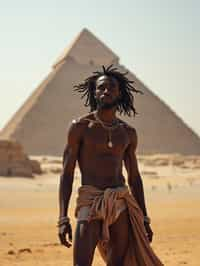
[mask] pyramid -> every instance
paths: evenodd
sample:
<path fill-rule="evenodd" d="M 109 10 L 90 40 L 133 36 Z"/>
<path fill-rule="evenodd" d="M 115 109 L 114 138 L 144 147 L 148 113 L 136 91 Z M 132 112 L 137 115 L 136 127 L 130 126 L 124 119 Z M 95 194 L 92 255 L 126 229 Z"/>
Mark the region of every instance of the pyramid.
<path fill-rule="evenodd" d="M 78 94 L 73 91 L 73 86 L 81 82 L 94 71 L 101 68 L 102 65 L 108 65 L 113 64 L 122 71 L 128 71 L 125 67 L 119 64 L 119 57 L 115 54 L 89 31 L 84 28 L 68 49 L 64 51 L 62 55 L 55 62 L 50 73 L 15 114 L 1 132 L 0 137 L 6 139 L 13 139 L 23 144 L 25 151 L 32 155 L 62 155 L 64 146 L 67 139 L 67 132 L 69 123 L 74 119 L 90 111 L 84 105 Z M 200 138 L 160 99 L 150 90 L 132 73 L 128 70 L 130 79 L 135 81 L 135 85 L 139 90 L 143 91 L 144 95 L 136 95 L 135 101 L 136 105 L 136 109 L 140 114 L 131 118 L 124 116 L 122 118 L 136 128 L 139 138 L 138 153 L 143 154 L 166 153 L 200 154 Z"/>

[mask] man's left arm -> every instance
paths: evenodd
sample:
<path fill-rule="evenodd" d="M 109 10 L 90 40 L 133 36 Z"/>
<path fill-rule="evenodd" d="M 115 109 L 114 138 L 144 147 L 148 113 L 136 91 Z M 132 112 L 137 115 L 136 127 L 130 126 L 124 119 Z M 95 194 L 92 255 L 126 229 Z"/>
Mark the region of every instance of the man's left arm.
<path fill-rule="evenodd" d="M 149 240 L 151 243 L 152 239 L 153 233 L 150 226 L 150 220 L 147 214 L 147 211 L 145 201 L 143 183 L 141 176 L 139 172 L 137 160 L 136 156 L 137 140 L 137 134 L 135 129 L 131 128 L 130 130 L 129 128 L 130 143 L 125 152 L 124 161 L 125 167 L 127 171 L 128 179 L 128 184 L 132 193 L 143 213 L 144 217 L 144 223 Z"/>

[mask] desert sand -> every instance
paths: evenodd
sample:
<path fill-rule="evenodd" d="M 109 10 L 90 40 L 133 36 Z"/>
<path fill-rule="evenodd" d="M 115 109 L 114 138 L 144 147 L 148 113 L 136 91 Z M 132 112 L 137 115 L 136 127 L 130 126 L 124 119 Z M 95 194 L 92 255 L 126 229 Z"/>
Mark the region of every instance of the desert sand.
<path fill-rule="evenodd" d="M 58 214 L 58 191 L 59 177 L 61 169 L 61 158 L 45 157 L 36 157 L 42 163 L 43 175 L 37 175 L 33 178 L 12 177 L 0 177 L 0 266 L 39 266 L 72 265 L 72 248 L 68 249 L 60 245 L 57 236 L 57 230 L 56 225 Z M 156 253 L 165 265 L 173 266 L 178 265 L 200 265 L 200 173 L 200 157 L 195 156 L 165 155 L 156 155 L 152 156 L 138 156 L 139 160 L 139 166 L 143 179 L 147 208 L 152 221 L 152 228 L 154 232 L 154 237 L 152 245 Z M 73 232 L 75 228 L 74 209 L 77 189 L 80 183 L 80 173 L 76 167 L 73 193 L 70 204 L 70 213 L 73 225 Z M 100 266 L 104 264 L 97 251 L 96 251 L 93 265 Z"/>

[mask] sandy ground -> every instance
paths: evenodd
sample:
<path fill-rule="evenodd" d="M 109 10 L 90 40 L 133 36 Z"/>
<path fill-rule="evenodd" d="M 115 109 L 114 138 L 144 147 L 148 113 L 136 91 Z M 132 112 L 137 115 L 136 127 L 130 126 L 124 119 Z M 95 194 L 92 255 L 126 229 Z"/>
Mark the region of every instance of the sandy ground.
<path fill-rule="evenodd" d="M 58 186 L 59 178 L 60 160 L 48 160 L 43 158 L 43 167 L 46 173 L 40 176 L 36 176 L 32 179 L 20 178 L 12 178 L 0 177 L 0 266 L 29 266 L 72 265 L 72 248 L 68 249 L 60 245 L 58 241 L 56 223 L 58 215 Z M 152 226 L 154 233 L 154 239 L 152 245 L 156 253 L 165 265 L 200 265 L 200 169 L 199 165 L 187 165 L 187 161 L 183 166 L 159 164 L 156 165 L 141 159 L 139 164 L 143 179 L 148 212 L 152 219 Z M 70 211 L 73 224 L 73 229 L 75 228 L 74 209 L 77 187 L 79 186 L 80 175 L 77 169 L 75 175 L 75 179 Z M 98 266 L 104 265 L 97 251 L 92 265 Z"/>

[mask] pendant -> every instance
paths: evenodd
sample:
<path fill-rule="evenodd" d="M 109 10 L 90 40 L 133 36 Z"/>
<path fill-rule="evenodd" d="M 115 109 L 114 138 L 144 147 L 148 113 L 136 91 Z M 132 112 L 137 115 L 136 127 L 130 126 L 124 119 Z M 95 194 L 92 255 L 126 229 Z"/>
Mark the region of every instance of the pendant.
<path fill-rule="evenodd" d="M 113 145 L 111 141 L 108 142 L 108 147 L 111 148 L 113 147 Z"/>
<path fill-rule="evenodd" d="M 90 121 L 88 125 L 88 128 L 91 128 L 93 126 L 94 122 L 92 121 Z"/>

